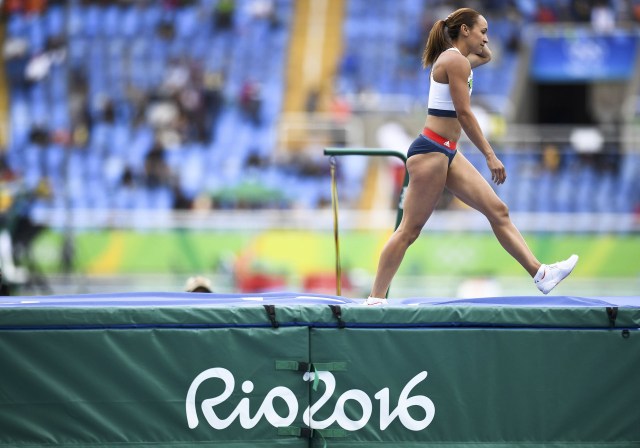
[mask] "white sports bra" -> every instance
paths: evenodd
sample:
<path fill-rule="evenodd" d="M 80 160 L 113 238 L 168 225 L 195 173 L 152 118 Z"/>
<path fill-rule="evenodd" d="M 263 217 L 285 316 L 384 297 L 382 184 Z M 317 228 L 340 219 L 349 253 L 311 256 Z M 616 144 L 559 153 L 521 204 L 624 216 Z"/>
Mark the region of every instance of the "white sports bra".
<path fill-rule="evenodd" d="M 434 80 L 433 75 L 433 66 L 432 68 L 430 78 L 430 88 L 428 102 L 428 114 L 431 115 L 445 117 L 457 117 L 449 89 L 449 84 L 441 83 Z M 473 84 L 473 71 L 472 69 L 468 79 L 469 93 L 471 96 Z M 444 51 L 455 51 L 460 52 L 457 48 L 451 47 Z"/>

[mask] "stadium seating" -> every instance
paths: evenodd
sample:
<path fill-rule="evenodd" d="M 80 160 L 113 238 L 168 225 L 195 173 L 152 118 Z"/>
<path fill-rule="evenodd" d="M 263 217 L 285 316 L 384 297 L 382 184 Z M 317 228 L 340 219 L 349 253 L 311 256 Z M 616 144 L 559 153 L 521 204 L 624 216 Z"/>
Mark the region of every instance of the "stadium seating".
<path fill-rule="evenodd" d="M 218 29 L 212 17 L 219 0 L 197 0 L 169 10 L 164 1 L 106 5 L 76 0 L 69 0 L 65 5 L 53 4 L 41 15 L 10 14 L 6 23 L 7 39 L 22 39 L 28 43 L 28 55 L 8 62 L 7 71 L 20 74 L 30 59 L 48 50 L 51 57 L 47 72 L 40 81 L 26 82 L 18 76 L 10 76 L 10 141 L 7 158 L 12 169 L 22 175 L 28 188 L 35 188 L 44 176 L 49 180 L 54 198 L 38 205 L 43 208 L 134 208 L 171 210 L 177 192 L 190 199 L 249 181 L 296 196 L 277 203 L 281 206 L 316 207 L 329 197 L 328 170 L 320 175 L 306 175 L 293 167 L 270 164 L 254 170 L 249 163 L 252 158 L 271 162 L 276 146 L 275 126 L 280 118 L 286 81 L 284 76 L 295 0 L 273 0 L 279 25 L 275 27 L 268 19 L 252 17 L 249 0 L 238 1 L 230 30 Z M 365 88 L 383 95 L 403 96 L 423 106 L 428 94 L 428 73 L 419 66 L 425 30 L 423 24 L 425 7 L 423 0 L 397 0 L 372 7 L 370 0 L 347 0 L 343 28 L 345 56 L 334 83 L 341 94 L 356 95 Z M 619 155 L 619 169 L 603 172 L 583 159 L 565 160 L 557 173 L 545 168 L 538 153 L 515 148 L 499 148 L 510 173 L 511 188 L 497 190 L 513 211 L 566 212 L 632 212 L 640 201 L 640 157 L 636 154 Z M 131 97 L 131 89 L 156 94 L 181 58 L 201 63 L 205 73 L 225 73 L 222 95 L 226 99 L 216 120 L 212 118 L 204 125 L 215 129 L 206 140 L 189 137 L 164 149 L 164 160 L 174 177 L 163 185 L 149 185 L 145 180 L 146 158 L 155 142 L 154 130 Z M 495 62 L 475 72 L 474 99 L 490 94 L 495 113 L 503 113 L 514 84 L 520 54 L 509 51 L 504 37 L 514 25 L 499 17 L 491 22 Z M 73 125 L 74 75 L 77 71 L 86 75 L 90 129 L 84 143 L 73 135 L 66 135 Z M 262 103 L 257 122 L 252 121 L 242 110 L 239 98 L 247 79 L 259 83 Z M 355 169 L 345 168 L 344 184 L 352 196 L 361 186 L 366 170 L 358 163 Z M 44 126 L 54 138 L 40 145 L 31 138 L 36 126 Z M 465 152 L 472 162 L 488 178 L 485 162 L 476 151 Z M 56 37 L 63 37 L 66 57 L 56 56 L 49 46 Z M 136 188 L 122 182 L 126 170 L 132 170 Z M 113 101 L 113 118 L 105 117 L 105 99 Z M 219 206 L 236 207 L 237 203 L 225 202 Z M 173 37 L 160 37 L 162 31 Z M 540 201 L 542 195 L 553 199 Z"/>
<path fill-rule="evenodd" d="M 8 149 L 8 160 L 15 171 L 23 175 L 28 187 L 33 188 L 42 177 L 47 176 L 56 196 L 63 196 L 70 190 L 70 203 L 75 207 L 115 207 L 172 208 L 171 195 L 139 185 L 140 193 L 132 197 L 121 184 L 120 179 L 126 168 L 132 169 L 136 179 L 144 177 L 145 158 L 154 142 L 154 132 L 147 122 L 134 123 L 135 106 L 128 95 L 131 87 L 150 94 L 158 91 L 178 57 L 201 65 L 205 73 L 224 72 L 223 103 L 219 121 L 205 124 L 216 128 L 212 138 L 197 145 L 190 139 L 166 150 L 166 158 L 184 195 L 192 198 L 213 188 L 239 183 L 248 157 L 253 153 L 268 159 L 274 151 L 273 129 L 280 115 L 284 85 L 283 75 L 293 6 L 293 0 L 277 0 L 273 2 L 279 25 L 274 27 L 268 18 L 255 18 L 249 10 L 250 1 L 238 1 L 230 30 L 216 29 L 213 16 L 217 1 L 200 0 L 172 9 L 159 1 L 136 4 L 103 4 L 71 0 L 65 5 L 53 4 L 42 15 L 10 14 L 7 25 L 7 39 L 24 39 L 28 44 L 27 60 L 50 49 L 47 44 L 51 38 L 63 38 L 67 54 L 60 62 L 52 62 L 47 73 L 39 82 L 25 83 L 19 78 L 9 86 L 11 98 L 11 143 Z M 86 74 L 89 113 L 92 122 L 86 146 L 70 145 L 66 158 L 60 144 L 34 146 L 29 137 L 34 126 L 41 126 L 51 134 L 72 127 L 71 106 L 71 77 L 74 70 Z M 259 123 L 251 123 L 241 114 L 238 99 L 243 83 L 249 79 L 262 86 L 263 100 Z M 115 105 L 115 119 L 104 119 L 104 99 L 110 99 Z M 223 182 L 211 182 L 205 173 L 217 173 L 222 168 Z M 68 179 L 67 186 L 77 187 L 90 181 L 101 185 L 94 188 L 65 188 L 64 176 Z M 41 207 L 55 207 L 66 202 L 57 198 Z M 163 26 L 174 36 L 163 39 L 159 33 Z M 45 159 L 47 170 L 42 170 Z"/>

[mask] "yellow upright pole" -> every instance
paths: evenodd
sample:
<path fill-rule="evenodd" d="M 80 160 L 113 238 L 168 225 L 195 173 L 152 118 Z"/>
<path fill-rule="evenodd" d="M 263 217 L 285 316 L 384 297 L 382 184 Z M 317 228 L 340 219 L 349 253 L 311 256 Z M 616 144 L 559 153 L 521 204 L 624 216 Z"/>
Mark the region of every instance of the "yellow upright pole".
<path fill-rule="evenodd" d="M 338 197 L 337 190 L 336 167 L 336 159 L 332 156 L 330 159 L 330 164 L 332 191 L 332 201 L 333 217 L 334 235 L 336 258 L 336 294 L 341 297 L 341 267 L 340 256 L 339 241 L 338 218 Z"/>

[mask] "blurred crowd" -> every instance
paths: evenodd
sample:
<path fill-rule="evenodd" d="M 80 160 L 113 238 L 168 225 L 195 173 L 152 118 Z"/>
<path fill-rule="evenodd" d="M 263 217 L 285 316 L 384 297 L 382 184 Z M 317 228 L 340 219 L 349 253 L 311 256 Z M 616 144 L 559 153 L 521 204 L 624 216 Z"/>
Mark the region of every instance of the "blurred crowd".
<path fill-rule="evenodd" d="M 10 102 L 19 100 L 28 105 L 22 133 L 15 124 L 2 152 L 3 168 L 15 178 L 26 178 L 30 189 L 46 183 L 53 199 L 66 194 L 59 175 L 73 176 L 77 157 L 86 177 L 97 179 L 92 167 L 105 172 L 108 195 L 103 205 L 126 208 L 150 202 L 137 201 L 140 189 L 161 193 L 160 206 L 177 209 L 293 207 L 297 200 L 290 191 L 308 194 L 307 207 L 327 206 L 329 194 L 327 186 L 328 163 L 321 155 L 302 152 L 280 155 L 276 131 L 286 87 L 275 89 L 262 76 L 261 70 L 239 71 L 235 66 L 255 57 L 255 52 L 238 60 L 232 47 L 251 35 L 247 45 L 289 37 L 290 22 L 285 13 L 293 14 L 293 0 L 75 0 L 7 0 L 2 5 L 7 32 L 4 47 Z M 470 0 L 465 2 L 441 0 L 366 3 L 361 0 L 348 0 L 345 28 L 345 48 L 335 79 L 335 93 L 329 109 L 338 125 L 363 109 L 355 107 L 346 99 L 355 93 L 365 106 L 374 97 L 409 93 L 422 103 L 426 84 L 419 62 L 424 41 L 433 23 L 460 5 L 478 9 L 496 21 L 495 50 L 498 55 L 493 83 L 478 83 L 478 92 L 494 94 L 493 86 L 503 86 L 505 97 L 515 75 L 513 61 L 520 53 L 524 23 L 586 22 L 602 32 L 640 20 L 640 0 Z M 131 40 L 130 45 L 111 46 L 109 32 L 90 29 L 94 25 L 71 23 L 70 8 L 98 11 L 97 20 L 107 22 L 106 9 L 116 7 L 121 11 L 159 11 L 151 29 L 129 29 L 123 12 L 114 41 Z M 400 10 L 393 34 L 393 59 L 378 51 L 368 54 L 360 41 L 370 39 L 370 22 L 359 23 L 361 11 L 364 19 L 378 18 L 374 9 Z M 106 57 L 107 65 L 94 73 L 91 47 L 78 53 L 73 49 L 77 40 L 104 45 L 103 52 L 122 50 L 121 61 Z M 140 37 L 147 36 L 152 44 L 142 52 L 146 62 L 133 68 L 136 44 L 146 45 Z M 319 92 L 310 91 L 305 106 L 307 113 L 318 112 Z M 150 53 L 157 43 L 167 51 L 158 71 Z M 323 145 L 345 144 L 345 135 L 336 131 Z M 131 82 L 145 70 L 158 75 L 156 81 Z M 119 63 L 130 73 L 125 81 L 110 74 Z M 266 55 L 282 67 L 286 62 L 286 42 L 281 54 Z M 185 169 L 186 154 L 193 158 L 196 175 Z M 389 73 L 380 73 L 379 62 L 392 61 Z M 223 42 L 215 58 L 209 55 L 215 42 Z M 93 204 L 93 199 L 79 198 L 77 208 Z M 116 88 L 96 90 L 96 79 Z M 67 97 L 64 111 L 59 108 L 58 92 Z M 37 28 L 33 22 L 39 16 L 47 16 Z M 53 206 L 75 203 L 67 198 Z M 213 180 L 212 168 L 219 174 L 220 181 Z M 498 77 L 498 72 L 506 72 L 507 80 Z M 197 53 L 198 42 L 204 42 L 204 48 Z M 417 17 L 407 13 L 414 10 L 421 12 Z M 252 34 L 257 27 L 263 34 Z"/>
<path fill-rule="evenodd" d="M 33 219 L 33 210 L 90 209 L 97 213 L 103 208 L 185 210 L 213 209 L 316 208 L 330 206 L 329 164 L 320 148 L 349 144 L 346 129 L 352 117 L 364 116 L 400 97 L 409 98 L 423 111 L 429 75 L 419 66 L 425 39 L 434 22 L 460 7 L 473 7 L 487 16 L 491 25 L 491 45 L 496 59 L 487 70 L 479 71 L 473 99 L 481 104 L 488 95 L 491 113 L 503 114 L 502 102 L 511 92 L 528 25 L 578 24 L 604 34 L 640 23 L 640 0 L 349 0 L 345 0 L 342 51 L 329 92 L 314 88 L 307 92 L 302 111 L 313 124 L 316 112 L 328 112 L 333 129 L 319 137 L 309 132 L 292 151 L 283 150 L 278 134 L 287 88 L 286 69 L 296 0 L 6 0 L 1 3 L 5 34 L 3 49 L 6 85 L 0 89 L 8 105 L 5 116 L 11 117 L 0 145 L 0 262 L 5 276 L 24 283 L 26 274 L 16 265 L 29 265 L 37 272 L 30 260 L 30 245 L 42 229 Z M 565 145 L 547 144 L 505 160 L 516 173 L 506 199 L 513 211 L 640 212 L 639 160 L 636 154 L 621 159 L 620 150 L 606 142 L 601 153 L 576 152 L 571 141 Z M 338 166 L 342 205 L 355 205 L 366 183 L 366 163 Z M 267 277 L 245 275 L 246 291 L 263 288 Z M 212 289 L 206 279 L 195 277 L 185 290 Z M 541 206 L 533 198 L 547 188 L 558 192 Z M 445 193 L 439 208 L 451 209 L 462 206 Z M 396 197 L 402 184 L 403 167 L 395 170 Z M 483 161 L 470 155 L 470 160 L 481 168 Z M 70 245 L 65 269 L 71 270 Z"/>

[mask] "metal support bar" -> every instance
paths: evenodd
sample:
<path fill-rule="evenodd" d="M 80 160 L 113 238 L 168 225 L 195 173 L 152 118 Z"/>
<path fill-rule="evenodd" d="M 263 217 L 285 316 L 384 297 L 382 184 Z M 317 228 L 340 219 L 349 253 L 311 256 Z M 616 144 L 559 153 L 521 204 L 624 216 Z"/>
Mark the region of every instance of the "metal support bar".
<path fill-rule="evenodd" d="M 402 190 L 401 191 L 397 209 L 397 215 L 394 230 L 398 228 L 402 220 L 404 205 L 404 199 L 409 180 L 409 175 L 406 166 L 407 159 L 406 154 L 398 150 L 379 148 L 341 148 L 329 147 L 324 149 L 324 154 L 331 157 L 356 155 L 369 156 L 375 156 L 396 157 L 402 160 L 405 167 L 405 172 Z M 386 295 L 388 297 L 389 291 L 388 289 Z M 337 244 L 337 237 L 336 239 L 336 246 Z"/>
<path fill-rule="evenodd" d="M 378 157 L 382 156 L 389 157 L 396 157 L 402 160 L 405 167 L 405 173 L 403 185 L 398 204 L 396 221 L 394 230 L 398 228 L 402 219 L 405 193 L 409 182 L 409 176 L 406 167 L 406 163 L 407 159 L 406 154 L 398 150 L 379 148 L 343 148 L 329 147 L 324 149 L 324 154 L 328 156 L 347 156 L 351 155 L 374 156 Z"/>

